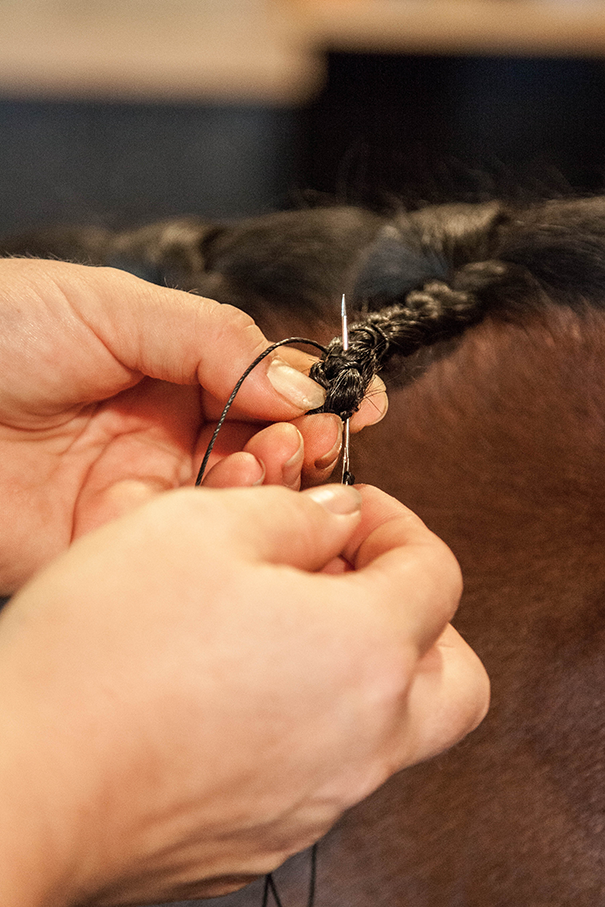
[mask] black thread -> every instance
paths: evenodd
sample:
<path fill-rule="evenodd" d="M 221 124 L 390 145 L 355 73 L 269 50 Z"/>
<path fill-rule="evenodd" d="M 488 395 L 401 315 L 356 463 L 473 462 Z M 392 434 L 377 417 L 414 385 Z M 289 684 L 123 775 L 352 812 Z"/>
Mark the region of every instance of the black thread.
<path fill-rule="evenodd" d="M 291 337 L 274 343 L 264 350 L 246 369 L 236 384 L 224 408 L 207 448 L 199 470 L 195 485 L 200 486 L 202 482 L 208 462 L 220 430 L 226 418 L 230 408 L 244 381 L 253 369 L 265 358 L 276 349 L 284 345 L 303 344 L 312 346 L 325 354 L 326 347 L 311 339 L 295 337 Z"/>
<path fill-rule="evenodd" d="M 310 867 L 309 888 L 307 902 L 307 907 L 314 907 L 316 887 L 317 869 L 317 864 L 318 844 L 316 843 L 311 847 L 310 862 Z"/>
<path fill-rule="evenodd" d="M 310 850 L 309 888 L 305 907 L 314 907 L 315 901 L 317 870 L 317 863 L 318 843 L 315 843 Z M 283 903 L 280 897 L 275 880 L 272 873 L 268 873 L 265 877 L 263 893 L 262 907 L 268 907 L 269 901 L 269 895 L 273 896 L 276 907 L 283 907 Z"/>
<path fill-rule="evenodd" d="M 276 907 L 283 907 L 281 900 L 279 896 L 275 882 L 271 873 L 270 873 L 265 876 L 264 892 L 263 895 L 262 907 L 268 907 L 269 894 L 272 894 Z"/>

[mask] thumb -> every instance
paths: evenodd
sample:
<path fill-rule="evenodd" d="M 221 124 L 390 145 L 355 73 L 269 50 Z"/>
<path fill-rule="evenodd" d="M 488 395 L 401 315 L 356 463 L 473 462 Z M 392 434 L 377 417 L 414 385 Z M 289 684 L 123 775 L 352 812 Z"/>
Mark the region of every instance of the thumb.
<path fill-rule="evenodd" d="M 213 544 L 231 558 L 237 554 L 243 561 L 282 564 L 308 571 L 320 570 L 339 555 L 350 539 L 361 518 L 361 494 L 353 487 L 333 484 L 319 487 L 300 493 L 278 486 L 230 489 L 204 489 L 195 493 L 192 500 L 200 525 L 197 531 L 208 537 L 208 526 L 212 527 Z"/>
<path fill-rule="evenodd" d="M 146 538 L 144 560 L 152 551 L 151 560 L 157 559 L 157 550 L 164 549 L 162 558 L 168 557 L 168 550 L 173 544 L 178 550 L 177 558 L 198 567 L 204 554 L 216 567 L 222 557 L 231 564 L 236 556 L 247 562 L 284 564 L 308 571 L 319 571 L 336 558 L 350 541 L 361 519 L 361 495 L 354 487 L 341 485 L 324 485 L 300 493 L 278 486 L 220 489 L 183 489 L 163 493 L 151 483 L 130 480 L 116 485 L 106 503 L 108 510 L 96 524 L 106 522 L 94 533 L 97 543 L 104 531 L 106 550 L 119 549 L 125 553 L 125 560 L 132 565 L 139 559 L 136 549 L 141 536 Z M 86 542 L 85 536 L 76 543 L 81 546 Z M 147 563 L 143 570 L 154 569 Z"/>
<path fill-rule="evenodd" d="M 107 268 L 93 268 L 56 262 L 44 262 L 69 303 L 118 361 L 129 370 L 176 384 L 199 384 L 220 401 L 226 401 L 237 381 L 253 360 L 269 346 L 269 342 L 250 316 L 238 309 L 200 296 L 151 284 L 124 272 Z M 325 393 L 319 385 L 279 356 L 271 353 L 247 378 L 238 397 L 237 411 L 264 420 L 289 420 L 324 403 Z"/>
<path fill-rule="evenodd" d="M 361 496 L 356 489 L 345 485 L 325 485 L 300 493 L 274 484 L 252 488 L 185 488 L 157 495 L 139 507 L 79 538 L 70 549 L 82 559 L 88 553 L 90 559 L 112 561 L 108 573 L 119 577 L 123 587 L 125 576 L 132 576 L 138 584 L 142 576 L 153 586 L 162 578 L 166 583 L 166 564 L 178 565 L 178 582 L 185 585 L 190 581 L 199 587 L 199 574 L 211 569 L 211 576 L 224 578 L 232 574 L 234 563 L 286 565 L 310 572 L 320 571 L 338 556 L 349 542 L 361 519 Z"/>

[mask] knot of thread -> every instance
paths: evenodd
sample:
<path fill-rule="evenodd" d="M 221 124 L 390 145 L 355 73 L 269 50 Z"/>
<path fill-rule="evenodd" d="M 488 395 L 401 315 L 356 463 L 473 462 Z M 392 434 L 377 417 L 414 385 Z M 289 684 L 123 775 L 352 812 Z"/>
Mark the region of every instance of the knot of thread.
<path fill-rule="evenodd" d="M 349 334 L 349 349 L 344 351 L 341 338 L 333 338 L 322 358 L 311 367 L 310 376 L 326 390 L 326 402 L 319 411 L 337 413 L 344 421 L 358 410 L 371 381 L 378 371 L 387 368 L 392 358 L 410 356 L 421 347 L 452 338 L 461 333 L 470 325 L 481 321 L 487 311 L 497 304 L 498 292 L 511 283 L 516 273 L 509 265 L 497 260 L 468 263 L 453 274 L 450 282 L 432 279 L 419 288 L 408 292 L 400 302 L 369 314 L 365 320 L 352 325 Z"/>
<path fill-rule="evenodd" d="M 344 351 L 340 338 L 335 338 L 329 345 L 325 356 L 311 367 L 310 376 L 326 390 L 326 400 L 320 411 L 338 414 L 344 422 L 353 415 L 359 408 L 369 385 L 377 371 L 378 365 L 376 357 L 371 349 L 360 349 L 356 347 Z"/>

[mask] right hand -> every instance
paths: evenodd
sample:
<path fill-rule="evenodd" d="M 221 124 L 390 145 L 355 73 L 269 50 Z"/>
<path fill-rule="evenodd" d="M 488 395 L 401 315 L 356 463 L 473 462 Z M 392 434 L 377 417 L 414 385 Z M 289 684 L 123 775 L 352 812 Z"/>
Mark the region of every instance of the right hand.
<path fill-rule="evenodd" d="M 392 773 L 450 746 L 482 720 L 488 702 L 488 684 L 480 662 L 449 624 L 461 590 L 459 569 L 450 551 L 405 507 L 374 488 L 324 487 L 300 494 L 281 488 L 171 491 L 80 539 L 16 595 L 0 619 L 0 790 L 1 904 L 114 905 L 218 895 L 267 872 L 324 834 L 345 809 L 369 794 Z"/>

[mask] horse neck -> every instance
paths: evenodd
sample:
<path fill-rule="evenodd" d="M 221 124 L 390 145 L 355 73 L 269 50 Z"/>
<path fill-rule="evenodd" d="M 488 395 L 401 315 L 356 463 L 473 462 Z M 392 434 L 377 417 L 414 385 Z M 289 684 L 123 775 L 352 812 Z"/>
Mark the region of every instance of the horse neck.
<path fill-rule="evenodd" d="M 392 394 L 390 410 L 382 424 L 363 432 L 352 463 L 358 479 L 379 485 L 416 511 L 452 548 L 461 564 L 466 587 L 456 625 L 482 658 L 492 679 L 492 711 L 476 739 L 478 747 L 484 734 L 486 751 L 499 753 L 501 772 L 516 746 L 531 748 L 530 764 L 540 766 L 561 793 L 574 777 L 575 806 L 584 822 L 605 811 L 605 790 L 595 783 L 595 766 L 601 765 L 605 734 L 604 707 L 605 671 L 605 407 L 605 312 L 552 309 L 518 324 L 490 321 L 468 333 L 455 351 L 433 363 L 420 378 Z"/>
<path fill-rule="evenodd" d="M 489 321 L 469 332 L 453 352 L 436 360 L 419 379 L 391 395 L 390 411 L 382 424 L 363 433 L 354 466 L 358 479 L 379 485 L 411 507 L 451 546 L 463 566 L 468 599 L 482 598 L 481 613 L 491 612 L 491 628 L 511 615 L 501 615 L 494 604 L 506 592 L 526 621 L 533 615 L 547 618 L 562 633 L 580 620 L 580 613 L 599 611 L 605 583 L 605 338 L 605 313 L 591 310 L 578 314 L 564 308 L 553 308 L 518 323 Z"/>

